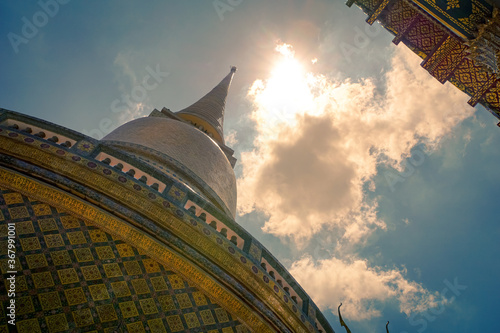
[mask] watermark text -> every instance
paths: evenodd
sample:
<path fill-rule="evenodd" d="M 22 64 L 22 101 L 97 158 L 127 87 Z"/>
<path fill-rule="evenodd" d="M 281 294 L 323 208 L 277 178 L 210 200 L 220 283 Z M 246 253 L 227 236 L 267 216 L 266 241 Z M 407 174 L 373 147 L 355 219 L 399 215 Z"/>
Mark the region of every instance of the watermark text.
<path fill-rule="evenodd" d="M 15 223 L 8 223 L 8 230 L 7 251 L 8 249 L 7 271 L 8 277 L 6 278 L 7 282 L 6 287 L 9 300 L 7 308 L 7 317 L 9 318 L 8 323 L 11 325 L 15 325 L 16 313 L 15 295 L 16 287 L 16 263 L 15 265 L 16 253 L 15 244 L 16 232 Z"/>
<path fill-rule="evenodd" d="M 42 9 L 34 13 L 30 19 L 25 16 L 21 18 L 23 24 L 20 33 L 8 32 L 7 37 L 16 55 L 19 51 L 19 46 L 22 44 L 26 44 L 38 35 L 40 29 L 47 25 L 50 19 L 56 16 L 59 11 L 61 5 L 67 4 L 70 0 L 41 0 L 36 3 Z"/>

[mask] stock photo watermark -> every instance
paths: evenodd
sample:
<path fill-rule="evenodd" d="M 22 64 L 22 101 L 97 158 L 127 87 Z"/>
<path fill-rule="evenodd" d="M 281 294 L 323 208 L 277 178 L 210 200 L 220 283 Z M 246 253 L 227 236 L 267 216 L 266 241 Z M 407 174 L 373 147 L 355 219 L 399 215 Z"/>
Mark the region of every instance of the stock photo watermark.
<path fill-rule="evenodd" d="M 224 20 L 224 15 L 226 12 L 230 12 L 234 11 L 235 8 L 243 2 L 243 0 L 214 0 L 212 4 L 213 4 L 215 10 L 221 22 L 222 21 Z"/>
<path fill-rule="evenodd" d="M 110 110 L 115 114 L 124 113 L 132 109 L 135 109 L 137 104 L 144 102 L 148 96 L 148 92 L 156 89 L 170 74 L 169 72 L 164 72 L 160 69 L 160 65 L 158 63 L 154 69 L 149 66 L 145 69 L 148 73 L 143 78 L 140 84 L 136 85 L 131 89 L 129 94 L 124 94 L 119 98 L 112 101 L 110 105 Z M 107 117 L 100 120 L 97 128 L 90 130 L 83 129 L 82 133 L 100 140 L 110 131 L 115 127 L 115 124 L 111 118 Z"/>
<path fill-rule="evenodd" d="M 372 25 L 365 25 L 363 30 L 357 26 L 353 28 L 355 33 L 352 43 L 340 42 L 339 47 L 345 60 L 349 63 L 353 62 L 351 59 L 353 55 L 358 55 L 362 53 L 364 49 L 368 47 L 372 43 L 373 39 L 379 35 L 382 29 L 379 24 Z"/>
<path fill-rule="evenodd" d="M 462 292 L 468 288 L 466 285 L 462 285 L 458 282 L 458 278 L 456 276 L 451 283 L 447 278 L 443 282 L 446 287 L 438 294 L 442 297 L 442 301 L 434 308 L 430 308 L 427 310 L 416 314 L 412 314 L 408 320 L 409 320 L 410 325 L 416 327 L 416 332 L 423 333 L 427 328 L 430 322 L 432 322 L 436 320 L 438 316 L 444 312 L 446 308 L 446 306 L 454 302 L 462 293 Z M 406 331 L 402 331 L 399 333 L 411 333 Z M 448 300 L 448 296 L 451 296 Z"/>
<path fill-rule="evenodd" d="M 5 286 L 7 291 L 7 296 L 9 299 L 8 304 L 6 308 L 6 314 L 8 318 L 8 325 L 15 325 L 16 321 L 16 301 L 15 297 L 16 287 L 16 246 L 15 248 L 16 240 L 16 227 L 14 223 L 8 223 L 7 228 L 8 228 L 7 237 L 7 269 L 6 273 L 8 276 L 6 280 Z"/>
<path fill-rule="evenodd" d="M 387 171 L 383 174 L 392 192 L 396 191 L 396 184 L 404 182 L 415 173 L 416 169 L 424 163 L 427 157 L 428 157 L 432 154 L 432 150 L 427 148 L 427 145 L 422 148 L 418 148 L 412 151 L 411 157 L 406 160 L 402 162 L 402 171 L 398 172 L 393 170 Z"/>
<path fill-rule="evenodd" d="M 64 5 L 70 2 L 70 0 L 39 0 L 37 3 L 41 10 L 35 12 L 30 19 L 24 15 L 21 19 L 23 24 L 19 34 L 12 32 L 7 33 L 7 37 L 16 55 L 19 51 L 19 46 L 22 44 L 27 44 L 31 40 L 36 37 L 41 29 L 49 23 L 50 18 L 54 18 L 58 13 L 61 5 Z"/>

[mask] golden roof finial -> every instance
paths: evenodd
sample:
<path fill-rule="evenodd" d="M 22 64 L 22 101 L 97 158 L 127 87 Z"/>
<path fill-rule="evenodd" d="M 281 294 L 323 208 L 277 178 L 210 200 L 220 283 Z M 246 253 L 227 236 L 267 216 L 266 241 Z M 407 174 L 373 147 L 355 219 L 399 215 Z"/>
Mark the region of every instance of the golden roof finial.
<path fill-rule="evenodd" d="M 342 318 L 340 311 L 340 306 L 341 308 L 342 304 L 341 302 L 340 305 L 338 307 L 338 313 L 339 317 L 340 325 L 345 328 L 347 333 L 351 333 L 350 329 L 348 327 Z"/>

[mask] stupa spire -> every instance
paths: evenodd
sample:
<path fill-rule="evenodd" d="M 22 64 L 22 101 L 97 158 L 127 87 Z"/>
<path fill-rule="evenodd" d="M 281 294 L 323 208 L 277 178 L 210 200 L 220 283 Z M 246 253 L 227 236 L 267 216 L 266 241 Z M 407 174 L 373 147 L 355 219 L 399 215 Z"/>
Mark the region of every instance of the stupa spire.
<path fill-rule="evenodd" d="M 190 122 L 213 138 L 217 142 L 224 144 L 223 130 L 224 112 L 226 99 L 231 81 L 233 76 L 236 71 L 236 67 L 232 66 L 229 74 L 216 86 L 208 93 L 196 102 L 188 107 L 177 112 L 176 113 L 179 117 Z"/>

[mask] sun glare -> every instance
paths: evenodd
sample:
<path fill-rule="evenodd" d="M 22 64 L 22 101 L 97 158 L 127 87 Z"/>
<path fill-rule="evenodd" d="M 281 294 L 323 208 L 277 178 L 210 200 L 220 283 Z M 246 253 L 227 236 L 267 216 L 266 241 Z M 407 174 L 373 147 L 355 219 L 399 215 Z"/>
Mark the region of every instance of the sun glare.
<path fill-rule="evenodd" d="M 293 49 L 291 45 L 285 43 L 277 46 L 275 50 L 279 53 L 279 57 L 272 70 L 268 79 L 264 82 L 260 80 L 254 82 L 250 94 L 253 95 L 261 110 L 260 116 L 264 118 L 272 126 L 283 123 L 289 124 L 293 123 L 297 115 L 310 111 L 314 104 L 314 97 L 311 91 L 311 81 L 310 76 L 299 61 L 295 57 Z"/>

